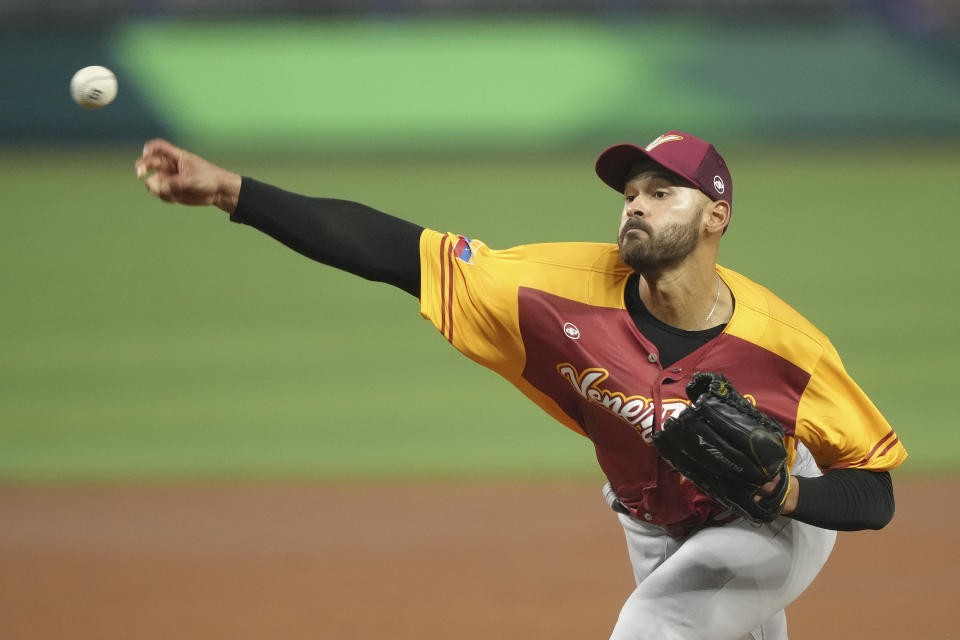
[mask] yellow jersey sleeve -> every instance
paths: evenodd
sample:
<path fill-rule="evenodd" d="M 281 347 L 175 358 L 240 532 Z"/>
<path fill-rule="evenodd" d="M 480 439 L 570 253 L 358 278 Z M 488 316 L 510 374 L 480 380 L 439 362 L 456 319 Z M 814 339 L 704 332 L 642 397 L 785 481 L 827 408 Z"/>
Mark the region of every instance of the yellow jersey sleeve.
<path fill-rule="evenodd" d="M 838 355 L 829 341 L 812 372 L 810 380 L 800 400 L 796 429 L 798 437 L 808 445 L 821 467 L 825 469 L 856 468 L 878 471 L 889 470 L 898 466 L 907 458 L 907 452 L 892 428 L 864 392 L 846 372 Z"/>
<path fill-rule="evenodd" d="M 822 469 L 859 468 L 879 471 L 892 469 L 903 462 L 908 454 L 895 432 L 863 391 L 847 373 L 836 350 L 828 338 L 795 310 L 767 289 L 728 269 L 719 268 L 721 274 L 734 293 L 737 308 L 725 333 L 743 339 L 782 358 L 797 369 L 790 376 L 797 388 L 795 421 L 786 420 L 785 426 L 794 421 L 796 429 L 788 429 L 788 439 L 797 438 L 810 450 L 818 464 Z"/>
<path fill-rule="evenodd" d="M 420 311 L 458 351 L 502 376 L 558 421 L 578 433 L 586 435 L 578 421 L 559 406 L 555 398 L 523 377 L 528 360 L 519 311 L 521 291 L 532 291 L 598 307 L 623 309 L 622 289 L 630 269 L 619 261 L 616 245 L 605 243 L 548 243 L 518 246 L 502 250 L 492 250 L 481 241 L 427 229 L 422 232 L 420 246 L 421 274 Z M 551 353 L 539 353 L 540 359 L 549 357 Z"/>
<path fill-rule="evenodd" d="M 453 346 L 475 361 L 491 369 L 516 385 L 519 381 L 524 364 L 524 350 L 519 330 L 517 312 L 517 296 L 522 266 L 521 261 L 509 252 L 494 251 L 478 240 L 471 240 L 461 236 L 425 230 L 420 238 L 421 284 L 420 314 L 430 321 Z"/>

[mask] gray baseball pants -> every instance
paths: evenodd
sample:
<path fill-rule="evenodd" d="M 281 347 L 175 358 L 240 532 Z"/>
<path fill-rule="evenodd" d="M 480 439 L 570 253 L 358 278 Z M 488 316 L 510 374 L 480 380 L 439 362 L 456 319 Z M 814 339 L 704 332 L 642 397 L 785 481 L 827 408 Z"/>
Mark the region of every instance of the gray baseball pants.
<path fill-rule="evenodd" d="M 760 526 L 745 520 L 701 530 L 685 538 L 675 540 L 659 527 L 622 514 L 617 514 L 624 529 L 637 586 L 623 606 L 610 640 L 787 640 L 785 608 L 807 588 L 824 565 L 834 545 L 836 533 L 784 517 Z M 792 474 L 811 477 L 821 474 L 807 449 L 801 444 Z M 613 492 L 607 484 L 604 490 L 609 503 Z"/>

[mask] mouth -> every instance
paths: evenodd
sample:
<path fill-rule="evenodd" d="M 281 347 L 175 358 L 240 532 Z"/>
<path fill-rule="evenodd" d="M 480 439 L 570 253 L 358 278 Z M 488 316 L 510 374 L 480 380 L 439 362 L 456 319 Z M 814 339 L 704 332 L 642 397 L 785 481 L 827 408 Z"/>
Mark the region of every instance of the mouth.
<path fill-rule="evenodd" d="M 621 241 L 627 238 L 631 235 L 631 232 L 642 232 L 650 237 L 650 231 L 648 227 L 643 223 L 635 223 L 624 227 L 621 232 L 620 237 Z"/>

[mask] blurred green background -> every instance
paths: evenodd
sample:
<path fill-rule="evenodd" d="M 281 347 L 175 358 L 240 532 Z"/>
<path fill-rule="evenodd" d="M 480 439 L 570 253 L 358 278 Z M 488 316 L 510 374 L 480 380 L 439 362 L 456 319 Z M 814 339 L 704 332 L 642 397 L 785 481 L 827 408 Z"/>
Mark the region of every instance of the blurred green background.
<path fill-rule="evenodd" d="M 504 381 L 457 354 L 420 315 L 409 295 L 311 262 L 215 210 L 173 207 L 150 198 L 132 172 L 143 140 L 161 134 L 223 166 L 294 191 L 358 200 L 423 225 L 477 237 L 494 247 L 557 240 L 613 241 L 620 200 L 593 175 L 594 157 L 606 145 L 625 140 L 646 143 L 667 128 L 685 129 L 715 142 L 730 164 L 737 187 L 735 217 L 720 260 L 774 290 L 833 338 L 849 370 L 889 419 L 911 453 L 905 473 L 956 472 L 960 437 L 947 414 L 959 267 L 953 244 L 960 231 L 954 208 L 960 200 L 960 61 L 954 32 L 917 31 L 873 14 L 800 21 L 787 15 L 718 24 L 708 13 L 617 15 L 356 16 L 170 20 L 133 15 L 81 34 L 27 24 L 1 31 L 0 169 L 3 314 L 0 318 L 0 480 L 17 481 L 281 477 L 599 477 L 590 443 L 551 420 Z M 70 103 L 66 85 L 74 69 L 104 63 L 120 77 L 120 97 L 106 109 L 89 113 Z"/>

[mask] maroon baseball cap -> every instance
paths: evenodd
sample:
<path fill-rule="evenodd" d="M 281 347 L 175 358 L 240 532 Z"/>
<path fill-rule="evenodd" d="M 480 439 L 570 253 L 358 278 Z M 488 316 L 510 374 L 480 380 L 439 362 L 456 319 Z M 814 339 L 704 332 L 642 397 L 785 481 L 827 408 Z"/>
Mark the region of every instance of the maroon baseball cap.
<path fill-rule="evenodd" d="M 724 200 L 732 207 L 732 180 L 725 161 L 710 143 L 682 131 L 668 131 L 644 147 L 629 143 L 614 145 L 601 153 L 596 163 L 596 172 L 602 181 L 617 191 L 623 194 L 629 170 L 639 163 L 649 159 L 684 178 L 714 201 Z"/>

